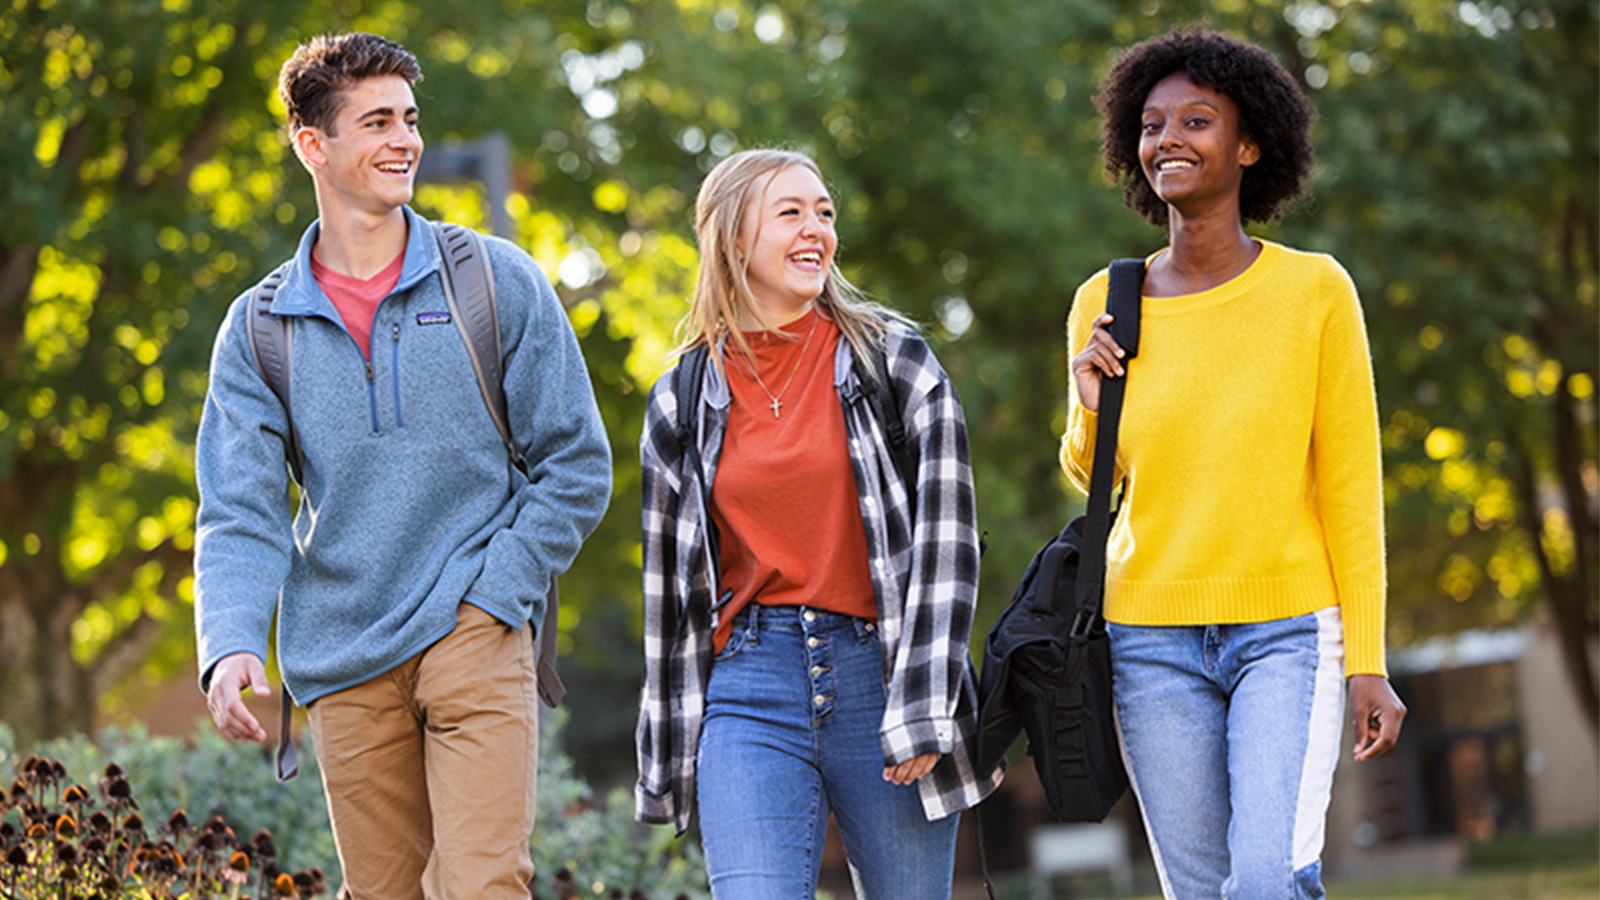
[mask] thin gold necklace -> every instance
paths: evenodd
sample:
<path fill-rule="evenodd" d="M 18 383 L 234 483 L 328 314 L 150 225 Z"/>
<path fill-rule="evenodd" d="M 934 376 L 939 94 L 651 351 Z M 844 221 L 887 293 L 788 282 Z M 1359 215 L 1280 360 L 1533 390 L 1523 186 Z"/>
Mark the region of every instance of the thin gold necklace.
<path fill-rule="evenodd" d="M 817 326 L 817 318 L 813 318 L 813 323 L 797 360 L 788 378 L 779 392 L 775 395 L 766 387 L 755 368 L 751 359 L 741 353 L 747 367 L 763 392 L 769 398 L 772 411 L 775 419 L 779 419 L 782 403 L 781 398 L 786 392 L 796 375 L 806 353 Z"/>

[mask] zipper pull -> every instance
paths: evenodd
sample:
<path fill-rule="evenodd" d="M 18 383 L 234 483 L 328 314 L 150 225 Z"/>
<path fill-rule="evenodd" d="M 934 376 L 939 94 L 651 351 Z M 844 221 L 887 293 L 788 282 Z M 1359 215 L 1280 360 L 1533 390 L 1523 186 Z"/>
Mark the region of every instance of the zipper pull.
<path fill-rule="evenodd" d="M 365 369 L 366 377 L 370 385 L 375 381 L 375 376 L 373 366 L 369 360 L 365 365 Z"/>
<path fill-rule="evenodd" d="M 400 339 L 400 329 L 397 323 L 393 326 L 392 339 L 393 343 L 398 343 Z"/>

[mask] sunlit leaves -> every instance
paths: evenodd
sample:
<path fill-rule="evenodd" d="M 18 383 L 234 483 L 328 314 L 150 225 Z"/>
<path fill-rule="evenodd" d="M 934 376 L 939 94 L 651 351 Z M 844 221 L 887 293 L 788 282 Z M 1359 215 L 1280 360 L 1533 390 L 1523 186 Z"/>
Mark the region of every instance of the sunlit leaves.
<path fill-rule="evenodd" d="M 86 261 L 71 259 L 50 245 L 41 250 L 32 290 L 32 301 L 24 327 L 25 338 L 34 349 L 34 359 L 41 369 L 74 365 L 78 351 L 87 340 L 87 320 L 99 289 L 99 273 L 94 265 Z"/>

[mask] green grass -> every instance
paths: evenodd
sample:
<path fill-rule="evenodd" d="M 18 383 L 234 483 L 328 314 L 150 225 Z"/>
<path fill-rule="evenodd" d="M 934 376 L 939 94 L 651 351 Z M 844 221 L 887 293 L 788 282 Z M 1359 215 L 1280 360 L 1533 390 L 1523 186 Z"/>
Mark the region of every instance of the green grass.
<path fill-rule="evenodd" d="M 1453 877 L 1392 881 L 1354 882 L 1333 881 L 1327 885 L 1328 900 L 1597 900 L 1600 896 L 1600 862 L 1478 866 Z M 1077 892 L 1061 891 L 1054 896 L 1080 898 L 1113 898 L 1108 886 L 1097 882 Z M 1007 884 L 999 893 L 1002 898 L 1028 898 L 1022 878 L 1015 884 Z M 1144 893 L 1131 900 L 1161 900 L 1159 893 Z"/>
<path fill-rule="evenodd" d="M 1466 869 L 1456 876 L 1376 881 L 1331 881 L 1327 886 L 1328 900 L 1600 900 L 1600 831 L 1591 828 L 1559 833 L 1517 835 L 1467 845 L 1465 855 Z M 1061 884 L 1053 896 L 1087 900 L 1108 900 L 1115 897 L 1108 880 L 1098 876 L 1078 882 L 1075 890 Z M 1015 877 L 997 885 L 998 900 L 1025 900 L 1031 896 L 1025 877 Z M 1147 867 L 1136 873 L 1140 895 L 1119 900 L 1160 900 L 1154 870 Z M 981 888 L 971 893 L 969 897 L 981 900 Z M 958 892 L 957 897 L 967 900 L 969 893 Z"/>
<path fill-rule="evenodd" d="M 1454 878 L 1422 880 L 1411 882 L 1359 883 L 1333 883 L 1328 886 L 1329 900 L 1596 900 L 1600 895 L 1600 865 L 1567 867 L 1539 867 L 1521 870 L 1502 868 L 1470 870 Z"/>
<path fill-rule="evenodd" d="M 1595 900 L 1600 897 L 1600 867 L 1592 865 L 1584 868 L 1541 869 L 1521 872 L 1501 870 L 1468 872 L 1454 878 L 1393 882 L 1333 882 L 1327 885 L 1328 900 Z M 1064 891 L 1060 896 L 1089 897 L 1109 897 L 1113 895 L 1099 892 L 1067 895 Z M 1131 900 L 1163 900 L 1159 894 L 1148 894 Z"/>

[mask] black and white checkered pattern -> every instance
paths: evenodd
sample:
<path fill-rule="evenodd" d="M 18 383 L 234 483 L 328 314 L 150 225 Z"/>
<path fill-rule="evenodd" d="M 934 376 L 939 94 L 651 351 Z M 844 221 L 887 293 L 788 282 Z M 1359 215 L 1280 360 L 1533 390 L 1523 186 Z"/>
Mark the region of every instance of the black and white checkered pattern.
<path fill-rule="evenodd" d="M 968 646 L 979 576 L 978 534 L 964 418 L 955 388 L 927 345 L 910 331 L 896 328 L 886 337 L 886 359 L 909 442 L 918 449 L 915 518 L 882 428 L 860 395 L 848 341 L 840 340 L 835 360 L 835 385 L 843 405 L 878 612 L 888 703 L 880 734 L 886 767 L 932 752 L 943 754 L 932 772 L 918 782 L 925 815 L 934 820 L 975 805 L 997 787 L 1004 771 L 975 772 L 977 697 Z M 695 762 L 712 659 L 713 598 L 719 591 L 705 536 L 706 513 L 696 472 L 683 472 L 674 373 L 668 372 L 652 390 L 641 441 L 643 492 L 643 571 L 646 664 L 637 735 L 639 781 L 635 788 L 638 820 L 687 828 L 695 791 Z M 727 392 L 713 366 L 707 364 L 697 429 L 706 478 L 713 480 L 727 420 Z"/>

